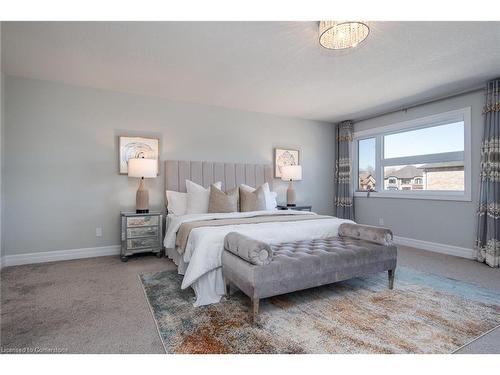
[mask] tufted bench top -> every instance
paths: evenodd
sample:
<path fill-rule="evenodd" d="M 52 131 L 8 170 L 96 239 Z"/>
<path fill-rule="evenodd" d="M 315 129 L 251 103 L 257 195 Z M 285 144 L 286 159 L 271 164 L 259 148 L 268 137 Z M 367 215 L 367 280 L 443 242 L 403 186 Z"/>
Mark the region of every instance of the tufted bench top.
<path fill-rule="evenodd" d="M 273 288 L 281 289 L 286 286 L 295 285 L 298 289 L 301 284 L 308 285 L 299 289 L 303 289 L 312 286 L 324 285 L 333 281 L 330 280 L 342 280 L 344 275 L 354 272 L 361 276 L 372 273 L 378 267 L 371 267 L 375 264 L 382 264 L 384 269 L 392 269 L 390 265 L 395 264 L 397 250 L 395 246 L 385 246 L 367 241 L 358 239 L 342 237 L 329 237 L 331 238 L 301 241 L 271 245 L 274 254 L 272 262 L 267 265 L 254 268 L 255 282 L 265 294 L 272 293 L 268 286 L 273 284 Z"/>
<path fill-rule="evenodd" d="M 335 256 L 341 253 L 349 253 L 353 254 L 363 250 L 368 251 L 373 248 L 373 244 L 366 241 L 358 240 L 348 238 L 332 237 L 322 239 L 303 240 L 292 242 L 288 242 L 277 244 L 271 244 L 275 262 L 285 261 L 289 259 L 298 259 L 302 260 L 310 256 L 317 256 L 322 257 Z"/>
<path fill-rule="evenodd" d="M 392 243 L 392 232 L 384 228 L 371 227 L 354 224 L 350 224 L 339 231 L 340 236 L 320 239 L 313 239 L 275 244 L 270 244 L 273 256 L 269 264 L 257 265 L 247 261 L 229 251 L 224 251 L 222 257 L 223 274 L 227 282 L 233 283 L 254 301 L 254 318 L 258 307 L 258 299 L 264 298 L 319 286 L 356 277 L 361 277 L 384 271 L 389 271 L 389 286 L 392 287 L 397 260 L 397 249 Z M 359 238 L 359 233 L 368 239 Z"/>

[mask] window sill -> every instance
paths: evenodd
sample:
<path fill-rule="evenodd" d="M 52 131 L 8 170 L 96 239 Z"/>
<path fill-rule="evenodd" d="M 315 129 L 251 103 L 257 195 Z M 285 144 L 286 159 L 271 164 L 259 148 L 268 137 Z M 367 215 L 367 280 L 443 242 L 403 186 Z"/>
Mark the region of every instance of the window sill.
<path fill-rule="evenodd" d="M 396 193 L 392 192 L 371 192 L 369 197 L 367 197 L 367 192 L 360 192 L 356 191 L 358 192 L 354 192 L 354 198 L 379 198 L 402 199 L 432 200 L 458 201 L 467 202 L 472 202 L 470 193 L 460 194 L 453 192 L 446 192 L 434 193 L 430 192 L 426 193 L 420 193 L 408 192 L 400 191 Z"/>

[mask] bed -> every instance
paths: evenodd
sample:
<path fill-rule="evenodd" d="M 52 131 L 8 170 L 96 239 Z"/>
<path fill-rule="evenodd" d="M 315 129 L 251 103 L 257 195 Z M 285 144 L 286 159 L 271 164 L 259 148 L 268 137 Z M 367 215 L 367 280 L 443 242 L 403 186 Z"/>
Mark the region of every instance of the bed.
<path fill-rule="evenodd" d="M 225 235 L 231 232 L 238 232 L 257 239 L 271 243 L 277 243 L 337 236 L 340 224 L 353 221 L 301 211 L 282 211 L 275 210 L 246 212 L 175 215 L 167 215 L 164 243 L 166 254 L 177 266 L 179 274 L 184 275 L 181 289 L 192 287 L 196 296 L 194 306 L 218 303 L 225 292 L 221 263 Z M 202 162 L 196 161 L 165 161 L 166 190 L 186 192 L 186 179 L 206 187 L 218 181 L 222 181 L 222 190 L 226 191 L 243 184 L 255 187 L 267 182 L 272 190 L 273 172 L 271 165 Z M 189 225 L 193 226 L 185 236 L 186 240 L 180 246 L 179 238 L 183 229 Z"/>

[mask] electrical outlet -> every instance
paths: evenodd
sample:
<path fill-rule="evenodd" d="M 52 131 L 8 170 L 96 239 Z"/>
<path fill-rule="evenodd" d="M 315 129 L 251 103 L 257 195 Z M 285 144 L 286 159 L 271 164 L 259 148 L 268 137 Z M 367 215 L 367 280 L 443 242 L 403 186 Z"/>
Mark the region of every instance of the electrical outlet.
<path fill-rule="evenodd" d="M 100 227 L 96 227 L 96 237 L 102 237 L 102 228 Z"/>
<path fill-rule="evenodd" d="M 384 225 L 384 219 L 383 218 L 379 218 L 379 225 Z"/>

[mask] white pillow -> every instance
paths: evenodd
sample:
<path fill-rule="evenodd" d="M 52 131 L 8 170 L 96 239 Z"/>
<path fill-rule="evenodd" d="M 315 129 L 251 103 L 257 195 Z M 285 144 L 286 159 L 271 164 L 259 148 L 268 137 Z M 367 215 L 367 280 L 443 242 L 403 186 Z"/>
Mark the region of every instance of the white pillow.
<path fill-rule="evenodd" d="M 262 187 L 265 195 L 266 206 L 266 210 L 276 210 L 277 204 L 277 193 L 275 192 L 271 192 L 269 186 L 267 182 L 263 184 L 262 183 Z M 257 189 L 252 187 L 245 184 L 241 184 L 240 187 L 247 191 L 252 192 Z"/>
<path fill-rule="evenodd" d="M 210 192 L 210 188 L 206 189 L 202 186 L 195 183 L 189 180 L 186 180 L 187 198 L 187 214 L 208 213 L 209 202 Z M 219 189 L 223 188 L 222 187 L 222 183 L 220 181 L 213 184 Z"/>
<path fill-rule="evenodd" d="M 187 193 L 184 193 L 173 191 L 166 190 L 167 204 L 167 213 L 175 215 L 185 215 L 187 212 Z"/>
<path fill-rule="evenodd" d="M 266 203 L 266 205 L 268 210 L 276 210 L 278 205 L 277 200 L 277 193 L 273 191 L 271 191 L 270 194 L 270 205 L 267 204 L 267 200 Z"/>

